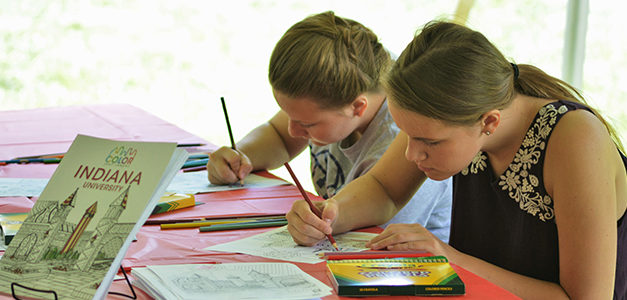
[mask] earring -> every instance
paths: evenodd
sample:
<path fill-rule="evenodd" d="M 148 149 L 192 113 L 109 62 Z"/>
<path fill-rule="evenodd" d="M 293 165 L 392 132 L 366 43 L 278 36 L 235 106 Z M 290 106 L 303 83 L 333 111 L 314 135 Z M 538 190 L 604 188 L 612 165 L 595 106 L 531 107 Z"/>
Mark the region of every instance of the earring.
<path fill-rule="evenodd" d="M 486 136 L 488 136 L 492 133 L 489 131 L 487 131 L 485 132 Z"/>

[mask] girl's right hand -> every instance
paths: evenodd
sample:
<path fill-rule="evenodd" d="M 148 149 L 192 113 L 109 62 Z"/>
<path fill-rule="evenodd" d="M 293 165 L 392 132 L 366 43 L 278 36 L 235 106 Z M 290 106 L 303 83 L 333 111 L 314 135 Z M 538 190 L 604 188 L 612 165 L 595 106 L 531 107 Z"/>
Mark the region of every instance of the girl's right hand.
<path fill-rule="evenodd" d="M 286 215 L 288 222 L 288 230 L 297 244 L 305 246 L 312 246 L 326 238 L 326 234 L 332 234 L 333 229 L 332 225 L 337 217 L 338 207 L 334 199 L 322 201 L 313 201 L 313 204 L 317 206 L 322 212 L 322 218 L 318 217 L 310 208 L 305 200 L 299 200 L 294 202 L 291 209 Z"/>
<path fill-rule="evenodd" d="M 208 179 L 212 184 L 222 185 L 235 183 L 243 179 L 252 171 L 253 167 L 249 158 L 244 154 L 236 150 L 223 146 L 209 155 L 209 162 L 207 163 Z"/>

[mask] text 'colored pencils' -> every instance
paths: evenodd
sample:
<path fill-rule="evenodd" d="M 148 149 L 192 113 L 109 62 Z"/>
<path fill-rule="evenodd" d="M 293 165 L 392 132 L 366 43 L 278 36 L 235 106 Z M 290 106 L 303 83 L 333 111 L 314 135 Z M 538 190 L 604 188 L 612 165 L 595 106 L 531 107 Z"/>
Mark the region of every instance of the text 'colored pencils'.
<path fill-rule="evenodd" d="M 284 165 L 290 174 L 294 182 L 307 203 L 314 214 L 315 214 L 320 218 L 322 217 L 322 213 L 311 201 L 294 173 L 288 163 L 286 162 Z M 330 233 L 326 235 L 334 248 L 339 251 L 339 249 L 335 240 Z"/>

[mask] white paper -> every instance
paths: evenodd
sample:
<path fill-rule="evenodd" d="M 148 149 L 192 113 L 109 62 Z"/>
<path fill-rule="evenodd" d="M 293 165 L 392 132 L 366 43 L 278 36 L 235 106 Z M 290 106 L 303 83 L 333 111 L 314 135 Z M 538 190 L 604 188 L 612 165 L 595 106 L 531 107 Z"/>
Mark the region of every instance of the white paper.
<path fill-rule="evenodd" d="M 172 181 L 166 190 L 169 192 L 189 194 L 204 193 L 252 188 L 268 187 L 289 184 L 288 182 L 281 180 L 269 178 L 253 174 L 249 174 L 244 180 L 244 185 L 237 184 L 227 185 L 215 185 L 208 182 L 208 173 L 205 169 L 205 171 L 178 173 Z"/>
<path fill-rule="evenodd" d="M 295 243 L 287 230 L 287 225 L 279 228 L 246 238 L 205 248 L 204 250 L 242 253 L 269 258 L 290 261 L 315 264 L 323 261 L 318 255 L 318 253 L 336 251 L 327 239 L 322 240 L 317 244 L 311 247 L 300 246 Z M 341 251 L 357 251 L 368 250 L 365 246 L 366 242 L 372 239 L 377 234 L 361 232 L 348 232 L 343 234 L 333 235 L 336 242 Z"/>
<path fill-rule="evenodd" d="M 133 283 L 148 292 L 158 299 L 179 299 L 194 300 L 217 299 L 306 299 L 331 295 L 331 288 L 301 270 L 295 265 L 288 263 L 230 263 L 226 264 L 206 264 L 156 265 L 133 269 L 133 274 L 137 280 Z"/>
<path fill-rule="evenodd" d="M 39 196 L 45 187 L 49 180 L 50 179 L 44 178 L 0 178 L 0 197 L 23 196 L 28 197 Z"/>

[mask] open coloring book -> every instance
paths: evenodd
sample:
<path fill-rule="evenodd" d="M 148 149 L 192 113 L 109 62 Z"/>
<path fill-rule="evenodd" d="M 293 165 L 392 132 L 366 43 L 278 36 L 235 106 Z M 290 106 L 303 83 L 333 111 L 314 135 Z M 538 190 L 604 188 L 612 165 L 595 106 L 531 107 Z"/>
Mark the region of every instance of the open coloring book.
<path fill-rule="evenodd" d="M 317 244 L 311 247 L 300 246 L 295 243 L 287 230 L 287 225 L 279 228 L 246 238 L 227 243 L 216 245 L 203 249 L 205 250 L 242 253 L 275 259 L 306 263 L 318 263 L 323 261 L 318 255 L 318 253 L 336 251 L 328 240 L 324 239 Z M 361 232 L 348 232 L 343 234 L 333 235 L 341 251 L 357 251 L 368 250 L 365 246 L 366 242 L 373 238 L 377 234 Z"/>

